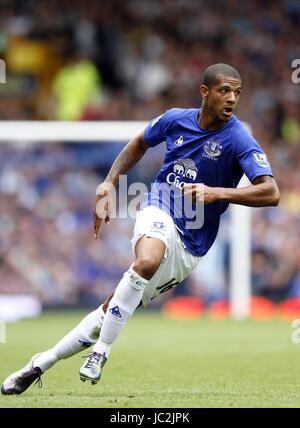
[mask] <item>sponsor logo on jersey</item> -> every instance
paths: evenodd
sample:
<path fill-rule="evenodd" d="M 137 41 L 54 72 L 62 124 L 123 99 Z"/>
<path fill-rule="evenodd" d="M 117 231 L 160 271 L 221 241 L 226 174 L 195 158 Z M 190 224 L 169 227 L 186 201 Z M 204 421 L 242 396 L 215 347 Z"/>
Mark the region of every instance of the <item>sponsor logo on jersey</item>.
<path fill-rule="evenodd" d="M 270 166 L 270 165 L 268 161 L 267 157 L 265 153 L 254 152 L 253 154 L 255 162 L 261 167 L 262 167 L 266 168 Z"/>
<path fill-rule="evenodd" d="M 193 160 L 189 158 L 183 158 L 174 162 L 173 168 L 173 172 L 169 173 L 166 178 L 167 183 L 179 188 L 182 189 L 185 182 L 182 178 L 188 178 L 194 181 L 197 179 L 198 170 Z"/>
<path fill-rule="evenodd" d="M 109 309 L 109 312 L 113 315 L 119 318 L 121 318 L 122 317 L 118 306 L 116 306 L 114 307 Z"/>
<path fill-rule="evenodd" d="M 205 145 L 204 148 L 204 153 L 201 155 L 204 157 L 212 160 L 217 161 L 219 156 L 221 155 L 222 146 L 220 142 L 212 138 L 213 139 L 208 140 Z"/>

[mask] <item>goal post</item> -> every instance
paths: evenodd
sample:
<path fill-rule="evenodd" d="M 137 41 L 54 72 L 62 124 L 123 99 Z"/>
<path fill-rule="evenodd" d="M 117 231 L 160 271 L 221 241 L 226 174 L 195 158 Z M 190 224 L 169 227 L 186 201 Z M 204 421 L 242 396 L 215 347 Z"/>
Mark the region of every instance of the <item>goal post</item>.
<path fill-rule="evenodd" d="M 230 312 L 232 318 L 236 320 L 242 320 L 248 318 L 250 311 L 251 281 L 251 208 L 244 206 L 232 204 L 230 206 L 230 279 L 229 290 Z M 238 187 L 244 187 L 250 184 L 250 182 L 244 174 Z"/>
<path fill-rule="evenodd" d="M 127 142 L 136 135 L 141 132 L 148 125 L 148 121 L 92 121 L 70 122 L 44 121 L 0 121 L 0 143 L 12 143 L 17 146 L 19 145 L 23 147 L 32 143 L 63 142 L 70 142 L 74 143 L 91 142 L 104 143 L 113 142 Z M 248 318 L 250 310 L 251 282 L 251 208 L 232 204 L 230 207 L 231 224 L 230 253 L 231 253 L 229 294 L 230 298 L 230 312 L 233 319 L 240 320 Z M 238 186 L 244 186 L 248 184 L 245 175 Z M 244 123 L 247 129 L 251 132 L 249 125 Z"/>

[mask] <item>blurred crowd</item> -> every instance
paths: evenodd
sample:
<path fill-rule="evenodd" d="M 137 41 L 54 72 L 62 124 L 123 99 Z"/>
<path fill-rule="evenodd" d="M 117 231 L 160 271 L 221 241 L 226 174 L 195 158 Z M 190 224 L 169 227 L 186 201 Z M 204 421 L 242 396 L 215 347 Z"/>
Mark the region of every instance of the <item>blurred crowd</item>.
<path fill-rule="evenodd" d="M 119 204 L 118 213 L 122 213 L 121 218 L 112 219 L 111 224 L 101 228 L 101 240 L 93 240 L 93 210 L 96 186 L 107 173 L 111 162 L 123 146 L 119 143 L 98 144 L 85 142 L 73 144 L 54 142 L 55 143 L 22 145 L 0 144 L 0 192 L 1 196 L 0 213 L 0 294 L 34 293 L 45 305 L 84 305 L 95 306 L 109 294 L 133 261 L 130 240 L 133 232 L 134 218 L 127 218 L 125 210 L 131 198 Z M 299 198 L 290 196 L 283 193 L 283 200 L 278 208 L 252 209 L 252 246 L 253 250 L 252 273 L 253 294 L 270 298 L 276 302 L 288 297 L 300 296 L 299 207 Z M 173 294 L 190 294 L 199 296 L 207 303 L 228 297 L 229 269 L 230 212 L 223 216 L 218 239 L 191 277 L 176 289 Z M 134 182 L 144 182 L 149 189 L 162 160 L 164 144 L 149 151 L 129 175 L 128 185 Z M 167 299 L 172 294 L 166 293 L 161 300 Z"/>
<path fill-rule="evenodd" d="M 34 293 L 45 305 L 96 305 L 105 299 L 134 260 L 130 241 L 133 232 L 134 218 L 127 217 L 127 208 L 131 198 L 117 197 L 119 218 L 112 218 L 111 225 L 101 227 L 101 239 L 96 241 L 93 237 L 93 212 L 96 187 L 107 173 L 112 160 L 122 148 L 122 144 L 114 143 L 102 144 L 88 143 L 64 144 L 56 142 L 52 144 L 34 144 L 23 147 L 6 144 L 0 144 L 0 192 L 1 196 L 0 213 L 0 294 Z M 128 177 L 128 185 L 141 181 L 146 184 L 150 184 L 161 160 L 162 148 L 152 155 L 148 154 Z"/>
<path fill-rule="evenodd" d="M 211 63 L 226 62 L 237 68 L 243 79 L 243 91 L 237 113 L 239 118 L 249 123 L 255 136 L 267 152 L 281 191 L 281 204 L 276 208 L 253 210 L 253 260 L 252 283 L 254 293 L 279 301 L 286 297 L 300 295 L 300 85 L 292 82 L 292 61 L 300 56 L 300 4 L 299 0 L 271 1 L 248 0 L 241 3 L 236 0 L 203 1 L 199 0 L 88 0 L 2 0 L 0 4 L 0 57 L 5 60 L 7 68 L 6 84 L 0 84 L 0 120 L 147 120 L 172 107 L 194 107 L 200 104 L 198 88 L 202 71 Z M 0 148 L 0 175 L 1 197 L 0 211 L 1 293 L 34 290 L 46 304 L 85 302 L 89 304 L 106 293 L 131 261 L 130 240 L 133 220 L 117 220 L 101 242 L 91 242 L 92 219 L 91 214 L 95 189 L 121 145 L 81 145 L 51 144 L 46 146 L 29 146 L 20 150 L 2 144 Z M 220 238 L 195 274 L 182 289 L 199 295 L 208 301 L 226 295 L 228 279 L 228 242 L 226 216 Z M 155 157 L 148 159 L 147 170 L 156 170 L 160 161 Z M 145 169 L 141 167 L 136 170 L 139 181 L 143 181 Z M 110 252 L 103 262 L 102 246 Z M 216 264 L 223 267 L 216 276 Z"/>

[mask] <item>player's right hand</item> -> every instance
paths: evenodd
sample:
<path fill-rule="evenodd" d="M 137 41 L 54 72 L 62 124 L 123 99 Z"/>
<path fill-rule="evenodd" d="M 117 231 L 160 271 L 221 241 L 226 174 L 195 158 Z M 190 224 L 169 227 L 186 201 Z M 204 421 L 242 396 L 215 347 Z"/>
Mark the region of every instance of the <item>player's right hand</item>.
<path fill-rule="evenodd" d="M 97 186 L 96 193 L 96 202 L 94 212 L 94 238 L 97 239 L 99 235 L 100 228 L 103 221 L 104 220 L 107 225 L 110 221 L 110 217 L 112 209 L 112 192 L 114 188 L 113 184 L 106 182 L 104 182 Z"/>

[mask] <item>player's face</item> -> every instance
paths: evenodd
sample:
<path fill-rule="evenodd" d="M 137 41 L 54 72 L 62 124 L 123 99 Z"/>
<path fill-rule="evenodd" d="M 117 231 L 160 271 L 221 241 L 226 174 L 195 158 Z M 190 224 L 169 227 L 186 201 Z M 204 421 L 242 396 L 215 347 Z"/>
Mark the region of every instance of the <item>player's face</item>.
<path fill-rule="evenodd" d="M 212 118 L 217 122 L 227 122 L 232 115 L 239 101 L 240 94 L 242 89 L 240 80 L 239 80 L 221 75 L 220 74 L 217 83 L 210 88 L 209 89 L 205 86 L 206 89 L 204 94 L 201 87 L 201 94 L 206 97 L 206 105 L 207 111 Z"/>

